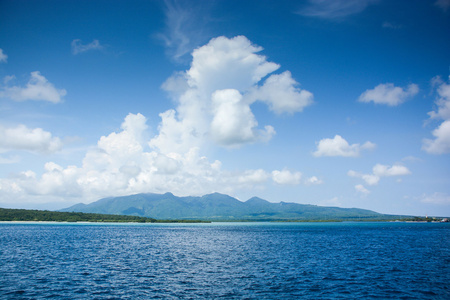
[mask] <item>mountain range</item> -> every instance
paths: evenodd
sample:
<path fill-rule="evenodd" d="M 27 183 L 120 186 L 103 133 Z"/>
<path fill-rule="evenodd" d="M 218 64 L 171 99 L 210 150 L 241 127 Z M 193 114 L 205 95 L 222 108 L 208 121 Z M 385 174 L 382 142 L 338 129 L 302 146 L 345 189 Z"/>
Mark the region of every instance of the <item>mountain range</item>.
<path fill-rule="evenodd" d="M 128 215 L 169 220 L 181 219 L 188 220 L 229 221 L 295 221 L 352 220 L 393 220 L 407 216 L 402 216 L 381 214 L 370 210 L 354 208 L 325 207 L 321 206 L 282 202 L 272 203 L 256 196 L 244 202 L 238 200 L 228 195 L 217 193 L 209 194 L 199 197 L 190 196 L 186 197 L 179 197 L 169 193 L 162 194 L 146 193 L 126 196 L 104 198 L 89 204 L 77 204 L 68 208 L 59 210 L 65 212 L 76 212 L 123 215 Z"/>

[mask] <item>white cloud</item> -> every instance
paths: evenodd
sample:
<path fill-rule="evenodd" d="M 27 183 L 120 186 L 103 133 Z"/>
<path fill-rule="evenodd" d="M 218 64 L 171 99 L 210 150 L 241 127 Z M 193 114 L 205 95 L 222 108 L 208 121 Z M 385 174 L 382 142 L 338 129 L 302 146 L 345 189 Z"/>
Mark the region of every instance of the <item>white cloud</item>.
<path fill-rule="evenodd" d="M 443 10 L 445 12 L 447 11 L 450 6 L 450 0 L 438 0 L 433 4 Z"/>
<path fill-rule="evenodd" d="M 263 48 L 252 44 L 245 36 L 238 36 L 230 39 L 223 37 L 214 38 L 207 44 L 194 50 L 190 69 L 185 72 L 177 73 L 166 81 L 163 88 L 170 92 L 177 105 L 176 109 L 167 111 L 161 114 L 162 121 L 159 127 L 159 134 L 150 141 L 150 146 L 164 153 L 177 152 L 184 152 L 193 147 L 199 147 L 206 143 L 211 141 L 225 147 L 238 147 L 249 143 L 269 141 L 276 132 L 272 126 L 264 124 L 261 129 L 250 107 L 255 101 L 262 101 L 268 104 L 271 109 L 277 113 L 288 112 L 294 113 L 300 111 L 312 102 L 312 94 L 307 91 L 298 89 L 298 84 L 292 77 L 289 71 L 278 75 L 271 75 L 262 86 L 258 86 L 261 80 L 269 74 L 277 70 L 280 66 L 272 62 L 268 62 L 265 56 L 258 54 Z"/>
<path fill-rule="evenodd" d="M 407 175 L 411 173 L 405 166 L 396 164 L 390 167 L 386 165 L 385 165 L 378 164 L 373 167 L 373 174 L 380 177 L 385 177 L 396 176 Z"/>
<path fill-rule="evenodd" d="M 328 138 L 320 140 L 317 146 L 317 150 L 312 154 L 317 157 L 324 156 L 333 156 L 354 157 L 359 156 L 361 150 L 369 150 L 375 148 L 375 144 L 368 141 L 362 145 L 358 144 L 354 144 L 350 145 L 346 140 L 339 135 L 337 135 L 332 139 L 328 139 Z"/>
<path fill-rule="evenodd" d="M 257 184 L 261 184 L 267 181 L 269 177 L 269 175 L 265 170 L 261 169 L 256 169 L 258 170 L 247 170 L 241 173 L 237 178 L 237 184 L 246 186 L 250 184 L 252 185 Z"/>
<path fill-rule="evenodd" d="M 450 120 L 450 84 L 443 82 L 439 77 L 435 77 L 432 81 L 433 81 L 433 85 L 438 85 L 437 90 L 438 97 L 435 102 L 437 109 L 436 111 L 432 111 L 428 113 L 431 119 L 435 119 Z"/>
<path fill-rule="evenodd" d="M 364 10 L 370 5 L 378 2 L 378 0 L 309 0 L 309 4 L 304 8 L 298 12 L 301 15 L 313 17 L 317 17 L 327 19 L 338 19 L 362 12 Z"/>
<path fill-rule="evenodd" d="M 356 185 L 355 186 L 355 190 L 358 191 L 358 192 L 363 194 L 366 195 L 370 193 L 371 192 L 362 185 L 360 184 Z"/>
<path fill-rule="evenodd" d="M 450 153 L 450 84 L 443 82 L 438 76 L 432 79 L 433 86 L 438 86 L 437 91 L 438 97 L 435 102 L 437 109 L 428 113 L 430 120 L 436 119 L 439 120 L 444 120 L 437 128 L 432 131 L 432 135 L 436 138 L 434 139 L 423 139 L 422 151 L 423 150 L 431 154 L 443 154 Z"/>
<path fill-rule="evenodd" d="M 23 150 L 38 153 L 50 153 L 58 151 L 62 148 L 62 141 L 57 137 L 53 137 L 51 133 L 39 128 L 30 129 L 24 125 L 19 125 L 15 127 L 8 128 L 0 125 L 0 153 L 15 150 Z"/>
<path fill-rule="evenodd" d="M 361 178 L 369 185 L 377 185 L 380 180 L 383 177 L 402 176 L 411 174 L 410 170 L 403 165 L 395 164 L 392 166 L 377 164 L 373 168 L 371 174 L 364 174 L 351 170 L 347 172 L 348 176 Z"/>
<path fill-rule="evenodd" d="M 292 78 L 290 72 L 286 71 L 278 75 L 272 75 L 264 82 L 263 86 L 255 88 L 249 95 L 248 98 L 254 101 L 259 100 L 268 104 L 270 109 L 276 113 L 280 114 L 285 112 L 289 113 L 300 112 L 306 107 L 313 103 L 313 95 L 310 91 L 302 90 L 296 86 L 299 84 Z"/>
<path fill-rule="evenodd" d="M 302 175 L 300 172 L 292 172 L 288 170 L 285 169 L 281 171 L 277 170 L 272 171 L 272 178 L 275 183 L 282 185 L 296 185 L 300 184 Z"/>
<path fill-rule="evenodd" d="M 359 97 L 358 102 L 373 102 L 376 104 L 385 104 L 389 106 L 396 106 L 405 102 L 408 98 L 412 97 L 418 93 L 420 88 L 415 84 L 411 84 L 405 89 L 400 87 L 396 87 L 391 83 L 384 84 L 380 84 L 373 89 L 367 90 Z"/>
<path fill-rule="evenodd" d="M 223 145 L 231 146 L 254 142 L 257 140 L 269 140 L 275 133 L 273 127 L 267 125 L 264 131 L 256 129 L 258 124 L 248 104 L 243 102 L 241 94 L 236 90 L 227 89 L 229 90 L 219 90 L 213 93 L 212 97 L 214 118 L 211 123 L 211 128 L 210 133 L 217 143 Z"/>
<path fill-rule="evenodd" d="M 31 77 L 25 87 L 15 86 L 8 86 L 9 82 L 12 81 L 14 77 L 10 76 L 5 77 L 5 81 L 6 85 L 3 87 L 3 91 L 0 92 L 0 96 L 10 98 L 13 100 L 18 101 L 34 100 L 37 101 L 48 101 L 54 103 L 58 103 L 62 101 L 62 99 L 67 93 L 65 89 L 56 89 L 53 84 L 48 81 L 45 77 L 41 75 L 39 71 L 34 71 L 36 72 L 31 72 Z"/>
<path fill-rule="evenodd" d="M 231 39 L 221 36 L 211 40 L 208 44 L 194 50 L 192 55 L 193 59 L 190 70 L 187 71 L 189 85 L 198 89 L 206 93 L 211 93 L 217 90 L 232 88 L 244 92 L 260 81 L 264 77 L 281 67 L 277 64 L 267 61 L 265 56 L 256 54 L 264 49 L 263 48 L 252 44 L 245 36 L 237 36 Z"/>
<path fill-rule="evenodd" d="M 324 182 L 315 176 L 313 176 L 311 177 L 306 179 L 305 182 L 306 185 L 318 185 L 323 183 Z"/>
<path fill-rule="evenodd" d="M 98 148 L 104 151 L 109 154 L 112 154 L 116 157 L 126 157 L 133 153 L 138 153 L 142 151 L 143 147 L 141 146 L 142 140 L 142 134 L 147 128 L 146 122 L 146 118 L 141 114 L 128 114 L 121 126 L 123 131 L 119 133 L 112 133 L 106 137 L 103 136 L 98 142 Z"/>
<path fill-rule="evenodd" d="M 421 198 L 421 202 L 426 203 L 434 204 L 439 205 L 450 205 L 450 195 L 443 193 L 436 192 L 430 195 L 424 194 Z"/>
<path fill-rule="evenodd" d="M 104 48 L 100 43 L 98 40 L 94 39 L 91 43 L 87 44 L 82 44 L 82 41 L 79 39 L 75 39 L 71 42 L 71 46 L 72 54 L 76 55 L 82 53 L 92 50 L 101 50 Z"/>
<path fill-rule="evenodd" d="M 0 48 L 0 63 L 6 63 L 7 61 L 8 56 L 2 51 L 4 50 Z"/>
<path fill-rule="evenodd" d="M 142 192 L 165 192 L 170 191 L 180 195 L 201 194 L 217 190 L 224 191 L 221 186 L 227 187 L 240 184 L 235 176 L 222 175 L 220 162 L 216 161 L 211 163 L 204 157 L 200 156 L 198 149 L 194 148 L 183 154 L 174 153 L 167 155 L 153 151 L 149 152 L 145 151 L 145 142 L 142 138 L 147 128 L 145 116 L 138 114 L 129 114 L 122 124 L 120 132 L 114 132 L 99 139 L 97 146 L 89 150 L 84 157 L 81 167 L 71 166 L 64 168 L 52 162 L 46 163 L 44 173 L 40 177 L 30 171 L 24 172 L 14 177 L 0 180 L 0 191 L 5 193 L 9 196 L 13 195 L 30 197 L 44 195 L 62 201 L 67 197 L 76 197 L 83 201 L 90 201 L 110 195 L 125 195 Z M 250 180 L 246 180 L 246 184 L 251 185 Z M 7 198 L 4 193 L 2 198 Z"/>
<path fill-rule="evenodd" d="M 422 149 L 431 154 L 441 154 L 450 153 L 450 119 L 442 123 L 434 130 L 433 130 L 432 134 L 435 138 L 434 140 L 430 139 L 424 139 Z"/>

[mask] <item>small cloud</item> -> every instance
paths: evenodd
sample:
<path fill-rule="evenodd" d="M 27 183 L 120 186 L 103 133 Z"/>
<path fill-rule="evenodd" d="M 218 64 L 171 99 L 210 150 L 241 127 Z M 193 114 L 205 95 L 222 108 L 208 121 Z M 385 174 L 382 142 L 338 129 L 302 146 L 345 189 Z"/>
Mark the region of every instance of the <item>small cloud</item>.
<path fill-rule="evenodd" d="M 256 184 L 260 184 L 266 182 L 270 176 L 267 172 L 262 169 L 258 169 L 256 170 L 247 170 L 243 172 L 239 177 L 238 175 L 238 180 L 239 184 L 243 184 L 245 185 L 252 184 L 250 185 Z"/>
<path fill-rule="evenodd" d="M 8 57 L 4 52 L 3 54 L 3 49 L 0 48 L 0 63 L 7 63 L 7 59 Z"/>
<path fill-rule="evenodd" d="M 449 9 L 450 5 L 450 0 L 438 0 L 433 4 L 445 12 Z"/>
<path fill-rule="evenodd" d="M 367 195 L 371 192 L 362 185 L 360 184 L 357 185 L 355 185 L 355 189 L 356 191 L 365 195 Z"/>
<path fill-rule="evenodd" d="M 402 165 L 396 164 L 390 167 L 390 166 L 378 164 L 373 167 L 373 174 L 380 177 L 385 177 L 396 176 L 407 175 L 411 174 L 411 173 L 408 168 Z"/>
<path fill-rule="evenodd" d="M 450 84 L 443 82 L 441 78 L 437 76 L 432 79 L 432 86 L 436 88 L 436 91 L 438 96 L 435 102 L 437 109 L 428 113 L 431 119 L 435 119 L 450 120 Z"/>
<path fill-rule="evenodd" d="M 318 185 L 323 183 L 324 182 L 315 176 L 313 176 L 305 180 L 305 184 L 308 185 Z"/>
<path fill-rule="evenodd" d="M 387 83 L 385 84 L 381 84 L 370 90 L 366 90 L 359 98 L 358 101 L 367 103 L 369 102 L 373 102 L 376 104 L 385 104 L 389 106 L 396 106 L 405 102 L 409 98 L 415 96 L 419 91 L 418 85 L 414 84 L 410 84 L 406 89 L 400 87 L 396 87 L 391 83 Z"/>
<path fill-rule="evenodd" d="M 19 125 L 16 127 L 9 128 L 0 125 L 0 153 L 15 150 L 23 150 L 38 153 L 49 154 L 58 151 L 62 148 L 62 141 L 57 137 L 53 137 L 51 133 L 39 128 L 29 128 L 24 125 Z"/>
<path fill-rule="evenodd" d="M 309 0 L 308 5 L 299 11 L 298 14 L 305 16 L 312 17 L 316 17 L 326 19 L 341 19 L 346 17 L 352 15 L 360 13 L 366 9 L 370 5 L 374 4 L 378 2 L 378 0 Z"/>
<path fill-rule="evenodd" d="M 361 178 L 369 185 L 377 185 L 380 180 L 383 177 L 402 176 L 411 174 L 410 170 L 404 166 L 399 164 L 395 164 L 392 166 L 377 164 L 373 168 L 371 174 L 365 174 L 357 172 L 352 170 L 348 171 L 347 175 L 351 177 L 356 177 Z"/>
<path fill-rule="evenodd" d="M 382 23 L 382 27 L 384 28 L 391 29 L 400 29 L 404 27 L 405 26 L 394 23 L 386 21 Z"/>
<path fill-rule="evenodd" d="M 297 82 L 292 77 L 290 71 L 286 71 L 280 74 L 272 75 L 268 78 L 267 78 L 262 86 L 254 88 L 247 99 L 258 100 L 262 101 L 268 104 L 270 109 L 271 110 L 278 114 L 301 112 L 306 107 L 313 104 L 313 94 L 309 91 L 300 89 Z"/>
<path fill-rule="evenodd" d="M 285 169 L 281 171 L 275 170 L 272 173 L 272 178 L 275 183 L 282 185 L 296 185 L 300 184 L 302 175 L 300 172 L 292 172 L 288 170 Z"/>
<path fill-rule="evenodd" d="M 14 78 L 13 76 L 8 76 L 4 78 L 5 85 L 0 93 L 0 97 L 7 98 L 11 98 L 12 100 L 19 101 L 35 100 L 36 101 L 46 101 L 54 103 L 58 103 L 62 101 L 62 97 L 64 97 L 67 93 L 65 89 L 56 89 L 53 84 L 48 81 L 45 77 L 41 75 L 39 71 L 34 71 L 36 72 L 31 72 L 31 77 L 25 87 L 15 86 L 7 86 Z"/>
<path fill-rule="evenodd" d="M 91 43 L 87 44 L 82 44 L 82 41 L 79 39 L 74 39 L 71 44 L 72 54 L 76 55 L 82 53 L 92 50 L 101 50 L 104 48 L 100 43 L 98 40 L 94 39 Z"/>
<path fill-rule="evenodd" d="M 312 154 L 317 157 L 326 156 L 334 156 L 351 157 L 355 157 L 359 156 L 361 150 L 369 150 L 374 149 L 376 145 L 369 141 L 362 145 L 358 144 L 354 144 L 350 145 L 346 140 L 339 135 L 337 135 L 332 139 L 323 139 L 318 142 L 317 150 Z"/>

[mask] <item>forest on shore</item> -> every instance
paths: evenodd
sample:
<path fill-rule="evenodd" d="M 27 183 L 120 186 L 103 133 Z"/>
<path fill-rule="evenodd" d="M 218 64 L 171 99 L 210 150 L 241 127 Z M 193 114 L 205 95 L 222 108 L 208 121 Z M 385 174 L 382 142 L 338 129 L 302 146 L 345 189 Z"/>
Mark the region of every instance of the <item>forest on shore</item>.
<path fill-rule="evenodd" d="M 0 208 L 0 221 L 23 221 L 46 222 L 116 222 L 114 223 L 123 222 L 146 223 L 194 223 L 203 222 L 205 221 L 191 220 L 162 220 L 146 217 L 123 215 L 102 214 L 94 213 L 68 212 L 62 212 L 42 210 L 11 209 Z"/>

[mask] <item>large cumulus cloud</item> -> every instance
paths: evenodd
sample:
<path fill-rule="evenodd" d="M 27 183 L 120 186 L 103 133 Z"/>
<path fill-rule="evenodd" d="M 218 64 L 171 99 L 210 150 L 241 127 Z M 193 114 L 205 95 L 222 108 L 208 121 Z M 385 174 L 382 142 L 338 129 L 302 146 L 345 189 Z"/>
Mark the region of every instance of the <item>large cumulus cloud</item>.
<path fill-rule="evenodd" d="M 289 71 L 279 74 L 273 74 L 262 81 L 266 77 L 281 67 L 275 63 L 267 61 L 266 57 L 257 53 L 262 51 L 261 47 L 254 45 L 244 36 L 238 36 L 233 38 L 219 37 L 211 40 L 208 44 L 193 51 L 193 59 L 189 70 L 176 74 L 167 80 L 163 87 L 170 92 L 177 104 L 176 109 L 167 111 L 161 114 L 162 121 L 160 127 L 160 133 L 151 141 L 150 145 L 165 153 L 169 152 L 174 149 L 178 151 L 185 151 L 194 146 L 200 146 L 206 141 L 212 141 L 219 145 L 227 147 L 237 147 L 250 143 L 269 140 L 275 133 L 275 129 L 269 124 L 264 124 L 260 126 L 251 110 L 251 104 L 258 100 L 267 104 L 276 114 L 300 112 L 313 102 L 313 94 L 299 88 L 299 83 L 295 81 Z"/>

